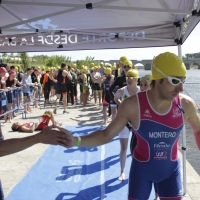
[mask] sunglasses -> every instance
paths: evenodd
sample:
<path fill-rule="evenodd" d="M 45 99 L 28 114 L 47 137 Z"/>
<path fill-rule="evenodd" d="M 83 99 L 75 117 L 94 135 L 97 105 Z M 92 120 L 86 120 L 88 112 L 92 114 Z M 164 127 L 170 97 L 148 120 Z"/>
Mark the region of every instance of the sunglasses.
<path fill-rule="evenodd" d="M 131 69 L 131 67 L 129 66 L 125 66 L 122 68 L 127 69 L 125 68 Z"/>
<path fill-rule="evenodd" d="M 186 79 L 186 77 L 183 81 L 180 79 L 175 77 L 169 76 L 168 76 L 161 71 L 161 70 L 156 67 L 155 67 L 154 63 L 152 63 L 152 67 L 153 67 L 160 73 L 168 79 L 169 83 L 173 85 L 173 86 L 177 86 L 181 83 L 184 84 Z"/>

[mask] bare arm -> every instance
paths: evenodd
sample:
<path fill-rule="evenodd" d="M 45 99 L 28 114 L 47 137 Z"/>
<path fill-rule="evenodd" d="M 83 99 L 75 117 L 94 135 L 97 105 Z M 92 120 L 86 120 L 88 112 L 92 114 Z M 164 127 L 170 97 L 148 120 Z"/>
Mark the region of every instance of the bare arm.
<path fill-rule="evenodd" d="M 16 87 L 16 85 L 18 81 L 15 77 L 14 81 L 14 85 L 13 83 L 12 87 Z"/>
<path fill-rule="evenodd" d="M 114 96 L 114 101 L 119 105 L 123 102 L 119 99 L 122 97 L 123 93 L 123 89 L 118 89 L 115 95 Z"/>
<path fill-rule="evenodd" d="M 64 70 L 63 71 L 63 75 L 68 77 L 70 81 L 71 79 L 72 81 L 72 76 L 71 75 L 68 71 Z"/>
<path fill-rule="evenodd" d="M 183 96 L 182 100 L 181 101 L 183 108 L 185 112 L 184 116 L 185 122 L 189 124 L 193 131 L 197 145 L 200 151 L 200 117 L 198 113 L 197 112 L 197 108 L 195 103 L 191 98 Z"/>
<path fill-rule="evenodd" d="M 55 71 L 55 72 L 49 74 L 49 78 L 54 82 L 56 83 L 58 81 L 54 78 L 57 76 L 58 72 L 59 71 Z"/>
<path fill-rule="evenodd" d="M 31 133 L 33 133 L 35 129 L 35 124 L 34 122 L 31 128 L 24 126 L 22 126 L 20 127 L 21 131 Z"/>
<path fill-rule="evenodd" d="M 28 137 L 20 138 L 16 138 L 0 141 L 0 157 L 15 153 L 23 150 L 29 147 L 38 143 L 51 144 L 58 145 L 67 146 L 69 138 L 66 134 L 59 132 L 61 131 L 55 130 L 55 126 L 49 126 L 41 131 L 37 134 Z"/>
<path fill-rule="evenodd" d="M 128 121 L 133 121 L 130 117 L 136 115 L 137 111 L 137 106 L 133 106 L 136 105 L 133 103 L 132 96 L 131 98 L 127 98 L 127 99 L 123 101 L 119 108 L 116 116 L 114 120 L 109 124 L 107 128 L 103 130 L 99 130 L 92 133 L 86 136 L 82 136 L 81 139 L 81 144 L 80 146 L 86 147 L 90 147 L 97 146 L 110 142 L 114 137 L 118 135 L 120 131 L 124 128 Z M 70 133 L 70 132 L 62 128 L 58 127 L 59 130 L 67 134 L 71 137 L 71 141 L 70 142 L 69 140 L 68 147 L 72 147 L 76 145 L 78 140 L 77 137 L 73 137 Z M 131 104 L 132 106 L 129 105 Z M 131 110 L 130 108 L 131 106 Z"/>

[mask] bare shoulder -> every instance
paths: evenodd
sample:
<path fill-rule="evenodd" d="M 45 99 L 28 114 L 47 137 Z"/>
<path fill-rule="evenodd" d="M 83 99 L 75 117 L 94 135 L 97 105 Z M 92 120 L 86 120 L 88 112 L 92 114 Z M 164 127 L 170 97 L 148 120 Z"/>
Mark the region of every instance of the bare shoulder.
<path fill-rule="evenodd" d="M 132 96 L 126 99 L 121 103 L 119 107 L 118 112 L 120 112 L 127 117 L 128 121 L 131 121 L 135 128 L 136 127 L 138 126 L 139 114 L 138 114 L 139 112 L 137 96 L 135 95 L 133 96 Z"/>
<path fill-rule="evenodd" d="M 186 114 L 197 110 L 197 106 L 194 100 L 190 97 L 186 95 L 182 94 L 179 95 L 180 97 L 181 104 Z"/>

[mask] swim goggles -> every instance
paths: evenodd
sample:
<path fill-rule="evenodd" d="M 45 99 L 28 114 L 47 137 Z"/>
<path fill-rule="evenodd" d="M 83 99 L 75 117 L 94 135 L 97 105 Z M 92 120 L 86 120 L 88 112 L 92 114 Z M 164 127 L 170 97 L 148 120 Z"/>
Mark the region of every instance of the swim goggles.
<path fill-rule="evenodd" d="M 169 76 L 165 74 L 159 69 L 153 64 L 155 63 L 152 63 L 152 67 L 153 67 L 160 73 L 168 79 L 169 83 L 173 85 L 173 86 L 177 86 L 181 83 L 184 84 L 186 79 L 186 77 L 183 81 L 180 79 L 175 77 Z"/>
<path fill-rule="evenodd" d="M 130 76 L 126 76 L 126 80 L 131 79 L 132 80 L 138 77 Z"/>

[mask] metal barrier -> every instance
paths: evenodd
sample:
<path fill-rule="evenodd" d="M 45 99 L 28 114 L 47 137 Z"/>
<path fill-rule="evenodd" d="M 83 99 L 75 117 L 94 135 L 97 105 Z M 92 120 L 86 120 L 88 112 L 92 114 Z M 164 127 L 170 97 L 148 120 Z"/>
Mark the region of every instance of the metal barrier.
<path fill-rule="evenodd" d="M 14 117 L 14 112 L 18 112 L 21 111 L 22 113 L 22 118 L 25 119 L 26 119 L 26 111 L 23 107 L 27 105 L 33 104 L 34 107 L 34 102 L 38 101 L 38 102 L 42 101 L 40 99 L 40 95 L 39 91 L 41 90 L 39 86 L 33 87 L 35 86 L 20 86 L 22 87 L 17 87 L 13 88 L 5 89 L 5 91 L 0 91 L 0 117 L 7 115 L 10 113 L 12 113 L 12 117 Z M 39 98 L 33 98 L 34 88 L 35 88 L 37 87 L 38 97 Z"/>

